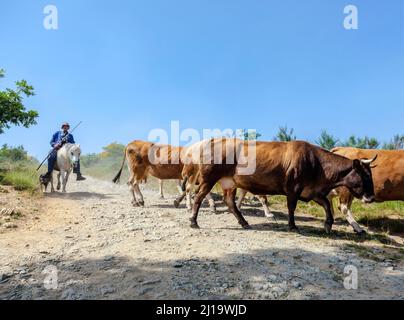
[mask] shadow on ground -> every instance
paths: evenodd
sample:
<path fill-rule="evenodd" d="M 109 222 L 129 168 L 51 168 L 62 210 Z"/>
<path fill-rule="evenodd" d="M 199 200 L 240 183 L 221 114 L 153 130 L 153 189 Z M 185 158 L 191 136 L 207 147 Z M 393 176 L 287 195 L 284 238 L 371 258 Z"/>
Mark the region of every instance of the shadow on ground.
<path fill-rule="evenodd" d="M 76 200 L 95 199 L 107 199 L 111 197 L 111 195 L 92 192 L 69 192 L 65 193 L 59 192 L 55 192 L 51 193 L 45 193 L 44 196 L 49 198 L 70 199 Z"/>
<path fill-rule="evenodd" d="M 348 291 L 343 288 L 344 268 L 354 258 L 348 254 L 316 253 L 299 249 L 264 249 L 242 254 L 228 254 L 216 259 L 196 258 L 162 261 L 152 261 L 145 259 L 132 260 L 122 256 L 109 256 L 98 259 L 56 260 L 49 260 L 25 266 L 26 270 L 23 274 L 13 275 L 0 285 L 0 299 L 172 299 L 288 299 L 292 298 L 311 299 L 337 298 L 399 299 L 404 280 L 392 275 L 387 277 L 375 268 L 363 275 L 360 289 Z M 46 290 L 43 283 L 50 265 L 57 268 L 58 282 L 57 290 Z M 378 288 L 379 278 L 383 278 L 384 285 Z M 299 285 L 293 284 L 297 280 Z"/>

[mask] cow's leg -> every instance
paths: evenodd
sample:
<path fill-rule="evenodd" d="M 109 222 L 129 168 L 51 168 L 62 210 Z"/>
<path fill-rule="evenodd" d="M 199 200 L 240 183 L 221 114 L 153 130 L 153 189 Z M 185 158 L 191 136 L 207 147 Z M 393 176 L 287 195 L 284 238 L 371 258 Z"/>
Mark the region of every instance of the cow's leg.
<path fill-rule="evenodd" d="M 177 189 L 180 195 L 181 195 L 183 191 L 182 190 L 182 181 L 178 179 L 177 182 Z"/>
<path fill-rule="evenodd" d="M 66 187 L 70 173 L 70 170 L 66 171 L 63 175 L 63 187 L 62 192 L 65 193 L 66 193 Z"/>
<path fill-rule="evenodd" d="M 209 192 L 210 192 L 214 185 L 214 183 L 208 183 L 204 182 L 199 186 L 198 191 L 195 197 L 193 206 L 192 211 L 192 218 L 190 219 L 191 223 L 191 228 L 199 228 L 199 227 L 197 223 L 197 219 L 199 211 L 201 205 L 203 200 Z"/>
<path fill-rule="evenodd" d="M 244 199 L 247 193 L 247 191 L 243 189 L 240 189 L 239 194 L 238 200 L 237 203 L 237 207 L 240 211 L 241 209 L 241 207 Z"/>
<path fill-rule="evenodd" d="M 163 188 L 163 180 L 161 179 L 159 179 L 159 189 L 160 199 L 164 199 Z"/>
<path fill-rule="evenodd" d="M 144 206 L 144 199 L 139 186 L 139 183 L 140 182 L 136 181 L 133 186 L 135 194 L 136 194 L 136 198 L 139 199 L 138 202 L 140 206 Z"/>
<path fill-rule="evenodd" d="M 186 196 L 187 195 L 187 191 L 184 191 L 182 192 L 178 195 L 174 201 L 174 205 L 177 209 L 178 208 L 180 204 Z"/>
<path fill-rule="evenodd" d="M 215 202 L 210 192 L 206 195 L 206 199 L 208 200 L 209 206 L 212 212 L 215 213 L 216 213 L 216 207 Z"/>
<path fill-rule="evenodd" d="M 351 206 L 353 201 L 353 198 L 351 194 L 347 195 L 345 195 L 340 197 L 340 209 L 343 215 L 345 215 L 348 222 L 352 227 L 356 233 L 361 234 L 366 234 L 366 232 L 359 224 L 355 219 L 351 210 Z"/>
<path fill-rule="evenodd" d="M 60 182 L 61 175 L 61 171 L 59 171 L 57 175 L 57 184 L 56 189 L 59 191 L 61 188 L 61 180 Z"/>
<path fill-rule="evenodd" d="M 192 211 L 192 190 L 189 190 L 186 194 L 186 206 L 189 211 Z"/>
<path fill-rule="evenodd" d="M 186 185 L 186 190 L 184 191 L 182 191 L 182 187 L 180 182 L 179 188 L 180 192 L 179 194 L 174 201 L 174 205 L 177 209 L 183 200 L 186 196 L 187 197 L 187 201 L 186 205 L 188 210 L 191 211 L 192 209 L 192 205 L 191 200 L 192 190 L 194 186 L 192 182 L 192 180 L 190 180 Z"/>
<path fill-rule="evenodd" d="M 134 187 L 132 183 L 128 183 L 131 195 L 132 195 L 132 199 L 131 203 L 134 207 L 138 207 L 139 205 L 138 200 L 137 202 L 136 196 L 134 191 Z"/>
<path fill-rule="evenodd" d="M 288 215 L 288 222 L 289 230 L 293 232 L 297 232 L 299 231 L 296 225 L 295 224 L 295 219 L 294 215 L 298 200 L 298 196 L 296 194 L 292 193 L 290 195 L 289 193 L 287 197 Z"/>
<path fill-rule="evenodd" d="M 232 189 L 234 190 L 228 189 L 223 189 L 224 193 L 226 202 L 230 211 L 233 213 L 236 218 L 238 222 L 243 228 L 244 229 L 251 229 L 251 228 L 247 221 L 246 221 L 237 207 L 235 200 L 236 196 L 236 193 L 237 189 Z"/>
<path fill-rule="evenodd" d="M 265 196 L 258 196 L 259 200 L 261 203 L 264 209 L 265 215 L 265 217 L 270 218 L 274 218 L 274 216 L 270 210 L 268 206 L 269 205 L 268 200 L 269 199 Z"/>
<path fill-rule="evenodd" d="M 318 197 L 320 198 L 315 198 L 314 201 L 323 207 L 325 211 L 326 215 L 326 220 L 324 226 L 326 233 L 331 233 L 332 227 L 333 223 L 334 225 L 334 220 L 331 207 L 331 204 L 327 197 Z"/>

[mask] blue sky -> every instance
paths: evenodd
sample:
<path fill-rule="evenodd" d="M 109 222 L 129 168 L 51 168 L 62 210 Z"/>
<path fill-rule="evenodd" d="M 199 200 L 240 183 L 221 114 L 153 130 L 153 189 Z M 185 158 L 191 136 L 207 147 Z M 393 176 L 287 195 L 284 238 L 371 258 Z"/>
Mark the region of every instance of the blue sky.
<path fill-rule="evenodd" d="M 207 128 L 253 128 L 262 133 L 265 140 L 271 140 L 281 125 L 293 127 L 299 138 L 314 141 L 323 129 L 343 139 L 352 134 L 374 136 L 385 141 L 397 133 L 404 133 L 404 2 L 400 0 L 328 0 L 143 0 L 123 1 L 64 0 L 47 1 L 3 0 L 0 5 L 0 68 L 6 69 L 7 77 L 0 81 L 0 89 L 12 86 L 14 81 L 24 78 L 35 87 L 36 96 L 27 100 L 27 105 L 40 111 L 38 125 L 29 129 L 13 128 L 0 136 L 0 144 L 24 145 L 33 156 L 41 157 L 49 150 L 48 141 L 63 121 L 84 122 L 74 135 L 86 152 L 99 152 L 102 146 L 114 141 L 126 143 L 136 139 L 146 139 L 152 128 L 169 128 L 170 120 L 179 120 L 182 129 L 191 127 L 200 130 Z M 50 3 L 58 6 L 59 30 L 51 31 L 43 29 L 43 8 Z M 343 27 L 344 7 L 349 4 L 357 5 L 359 12 L 359 30 L 346 31 Z"/>

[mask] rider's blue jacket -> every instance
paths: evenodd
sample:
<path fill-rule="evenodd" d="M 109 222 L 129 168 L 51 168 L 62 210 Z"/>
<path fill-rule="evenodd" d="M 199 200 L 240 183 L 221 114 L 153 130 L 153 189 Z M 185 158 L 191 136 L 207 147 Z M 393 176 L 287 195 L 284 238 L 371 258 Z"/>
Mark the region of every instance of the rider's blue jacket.
<path fill-rule="evenodd" d="M 58 131 L 53 135 L 51 140 L 50 143 L 53 148 L 56 144 L 60 143 L 65 136 L 64 132 L 62 131 Z M 67 138 L 67 143 L 75 144 L 74 138 L 72 134 L 68 133 Z"/>

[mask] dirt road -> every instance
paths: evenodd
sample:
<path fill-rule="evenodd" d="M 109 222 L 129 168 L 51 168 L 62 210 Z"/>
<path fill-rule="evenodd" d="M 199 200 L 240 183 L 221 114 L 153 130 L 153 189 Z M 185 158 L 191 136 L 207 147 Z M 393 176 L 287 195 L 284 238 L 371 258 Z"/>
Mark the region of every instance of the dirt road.
<path fill-rule="evenodd" d="M 126 185 L 119 186 L 89 178 L 86 182 L 69 181 L 68 194 L 51 194 L 38 201 L 40 208 L 21 220 L 15 228 L 0 228 L 0 299 L 226 299 L 333 299 L 361 299 L 366 298 L 403 299 L 404 278 L 403 251 L 396 242 L 384 245 L 370 237 L 361 238 L 354 234 L 344 221 L 338 221 L 332 236 L 324 235 L 321 220 L 298 213 L 297 222 L 302 234 L 287 233 L 285 208 L 275 208 L 277 221 L 270 221 L 264 217 L 259 206 L 247 206 L 244 210 L 253 230 L 242 230 L 233 216 L 227 213 L 225 207 L 219 205 L 219 214 L 215 215 L 205 208 L 200 212 L 200 231 L 189 228 L 189 215 L 185 208 L 177 209 L 172 207 L 173 196 L 162 201 L 155 191 L 145 190 L 146 208 L 132 208 Z M 351 265 L 358 269 L 358 290 L 345 290 L 344 285 L 344 268 Z"/>

